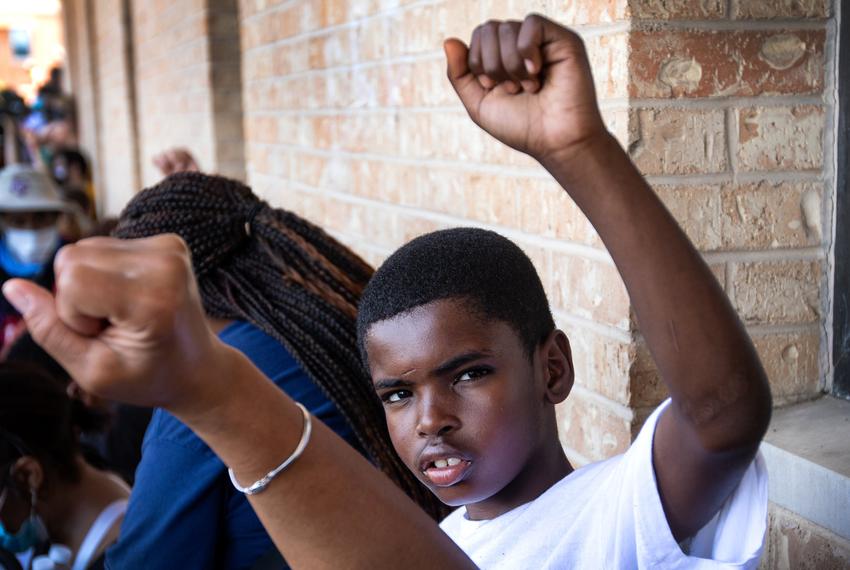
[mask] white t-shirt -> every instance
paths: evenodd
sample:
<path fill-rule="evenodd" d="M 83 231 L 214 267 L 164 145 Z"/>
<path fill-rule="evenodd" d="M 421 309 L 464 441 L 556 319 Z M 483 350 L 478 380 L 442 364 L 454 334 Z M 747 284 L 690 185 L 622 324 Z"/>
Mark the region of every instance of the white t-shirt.
<path fill-rule="evenodd" d="M 481 569 L 546 569 L 579 568 L 597 569 L 644 568 L 687 569 L 698 568 L 756 568 L 761 554 L 767 521 L 767 472 L 762 458 L 759 454 L 745 472 L 740 483 L 712 520 L 690 540 L 687 555 L 675 540 L 664 515 L 652 464 L 652 442 L 658 419 L 669 400 L 659 406 L 647 420 L 635 442 L 625 454 L 578 469 L 554 485 L 539 497 L 492 520 L 472 521 L 465 519 L 465 507 L 456 510 L 441 522 L 441 527 Z"/>

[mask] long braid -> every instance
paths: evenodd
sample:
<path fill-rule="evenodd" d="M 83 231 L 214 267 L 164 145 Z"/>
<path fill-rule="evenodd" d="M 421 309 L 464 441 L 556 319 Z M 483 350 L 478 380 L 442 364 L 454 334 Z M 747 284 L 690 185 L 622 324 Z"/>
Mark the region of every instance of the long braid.
<path fill-rule="evenodd" d="M 446 508 L 406 469 L 391 445 L 381 405 L 357 350 L 355 321 L 359 299 L 373 271 L 368 264 L 321 229 L 293 213 L 268 206 L 241 183 L 221 177 L 194 173 L 181 173 L 170 176 L 157 185 L 139 193 L 127 206 L 113 235 L 127 239 L 170 233 L 180 234 L 189 247 L 206 313 L 211 317 L 247 321 L 281 342 L 347 421 L 368 458 L 435 519 L 446 514 Z"/>

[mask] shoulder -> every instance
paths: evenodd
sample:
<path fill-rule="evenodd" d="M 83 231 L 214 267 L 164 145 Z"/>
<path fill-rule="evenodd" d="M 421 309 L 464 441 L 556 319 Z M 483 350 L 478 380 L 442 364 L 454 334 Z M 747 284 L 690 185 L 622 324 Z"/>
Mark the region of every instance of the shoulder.
<path fill-rule="evenodd" d="M 287 348 L 277 339 L 250 323 L 242 321 L 234 321 L 219 333 L 220 340 L 243 353 L 268 377 L 277 383 L 277 377 L 304 375 L 303 371 Z"/>

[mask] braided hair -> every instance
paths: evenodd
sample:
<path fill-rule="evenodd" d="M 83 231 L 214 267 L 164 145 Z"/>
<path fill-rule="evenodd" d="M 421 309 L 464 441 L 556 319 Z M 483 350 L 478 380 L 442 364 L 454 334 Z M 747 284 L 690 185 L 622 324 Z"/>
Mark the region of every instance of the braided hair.
<path fill-rule="evenodd" d="M 374 270 L 362 259 L 318 227 L 291 212 L 273 208 L 253 194 L 247 186 L 230 179 L 193 172 L 176 173 L 136 195 L 123 212 L 112 235 L 125 239 L 147 237 L 164 233 L 176 233 L 188 244 L 204 307 L 208 317 L 248 321 L 283 344 L 309 376 L 337 408 L 352 429 L 366 456 L 429 514 L 438 519 L 446 513 L 445 507 L 414 477 L 397 456 L 390 442 L 383 411 L 356 345 L 356 318 L 359 299 Z"/>

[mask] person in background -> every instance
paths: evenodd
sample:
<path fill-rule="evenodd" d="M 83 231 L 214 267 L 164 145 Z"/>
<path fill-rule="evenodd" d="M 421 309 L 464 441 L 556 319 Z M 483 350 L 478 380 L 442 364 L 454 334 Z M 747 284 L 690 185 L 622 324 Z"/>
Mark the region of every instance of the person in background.
<path fill-rule="evenodd" d="M 88 161 L 79 149 L 72 147 L 60 147 L 53 155 L 48 170 L 59 188 L 64 200 L 73 202 L 87 215 L 90 220 L 94 220 L 96 216 L 95 209 L 95 197 L 94 188 Z"/>
<path fill-rule="evenodd" d="M 90 412 L 90 416 L 101 418 L 96 422 L 92 422 L 79 434 L 81 451 L 88 463 L 96 467 L 116 473 L 129 485 L 133 485 L 136 469 L 140 461 L 143 438 L 151 417 L 152 411 L 150 407 L 139 407 L 103 399 L 88 393 L 72 380 L 63 367 L 34 342 L 30 334 L 24 332 L 9 348 L 4 361 L 12 363 L 27 363 L 38 366 L 63 384 L 69 397 L 82 403 Z"/>
<path fill-rule="evenodd" d="M 153 164 L 157 167 L 164 177 L 181 172 L 199 172 L 200 169 L 196 160 L 188 149 L 180 147 L 176 147 L 164 151 L 154 156 L 152 160 Z"/>
<path fill-rule="evenodd" d="M 60 217 L 67 209 L 55 185 L 45 174 L 25 165 L 11 165 L 0 171 L 0 230 L 2 234 L 0 241 L 0 284 L 13 277 L 26 278 L 48 289 L 52 288 L 54 283 L 53 260 L 57 250 L 65 241 L 59 231 Z M 22 331 L 19 313 L 4 300 L 0 300 L 0 350 L 8 346 Z"/>
<path fill-rule="evenodd" d="M 392 449 L 380 408 L 356 348 L 355 318 L 359 297 L 373 269 L 327 233 L 291 212 L 273 208 L 256 197 L 248 187 L 227 178 L 183 171 L 136 195 L 126 208 L 113 235 L 125 239 L 176 233 L 189 245 L 209 325 L 220 340 L 248 357 L 271 380 L 270 384 L 304 405 L 314 416 L 356 448 L 435 518 L 443 513 L 439 504 L 406 470 Z M 127 517 L 118 542 L 108 553 L 106 566 L 115 570 L 138 567 L 199 569 L 250 568 L 278 552 L 244 495 L 233 488 L 224 463 L 181 420 L 164 410 L 156 409 L 148 429 Z M 267 428 L 274 432 L 279 427 L 271 422 Z M 285 564 L 278 556 L 277 568 Z"/>
<path fill-rule="evenodd" d="M 34 365 L 2 363 L 0 367 L 0 548 L 15 553 L 26 568 L 32 555 L 43 553 L 49 543 L 66 545 L 74 554 L 72 570 L 89 569 L 117 537 L 130 489 L 118 477 L 92 467 L 83 458 L 80 452 L 77 434 L 99 420 L 79 402 L 69 398 L 62 383 Z"/>

